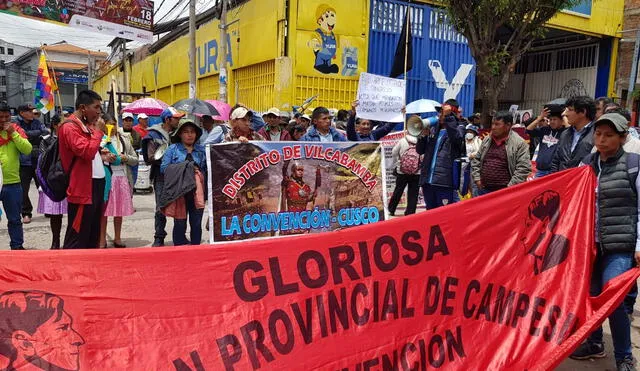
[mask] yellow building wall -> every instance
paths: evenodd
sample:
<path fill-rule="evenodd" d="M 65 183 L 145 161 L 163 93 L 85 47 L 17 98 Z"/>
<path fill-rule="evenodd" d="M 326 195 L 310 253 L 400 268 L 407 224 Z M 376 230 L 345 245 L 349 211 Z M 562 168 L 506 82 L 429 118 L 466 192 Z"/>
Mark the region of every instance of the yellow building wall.
<path fill-rule="evenodd" d="M 548 26 L 578 33 L 596 36 L 606 36 L 619 37 L 618 32 L 622 30 L 624 15 L 624 0 L 587 0 L 592 2 L 591 13 L 590 17 L 581 14 L 568 11 L 559 12 L 556 16 L 549 21 Z"/>

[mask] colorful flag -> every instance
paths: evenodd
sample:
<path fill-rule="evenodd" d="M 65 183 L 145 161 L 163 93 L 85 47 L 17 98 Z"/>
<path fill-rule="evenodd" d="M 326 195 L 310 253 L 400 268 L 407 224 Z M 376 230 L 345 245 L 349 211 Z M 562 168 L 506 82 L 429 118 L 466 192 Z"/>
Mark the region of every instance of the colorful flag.
<path fill-rule="evenodd" d="M 41 53 L 35 90 L 34 95 L 34 103 L 36 108 L 44 114 L 54 109 L 55 102 L 54 101 L 54 87 L 55 83 L 53 78 L 50 77 L 45 56 L 44 53 Z"/>

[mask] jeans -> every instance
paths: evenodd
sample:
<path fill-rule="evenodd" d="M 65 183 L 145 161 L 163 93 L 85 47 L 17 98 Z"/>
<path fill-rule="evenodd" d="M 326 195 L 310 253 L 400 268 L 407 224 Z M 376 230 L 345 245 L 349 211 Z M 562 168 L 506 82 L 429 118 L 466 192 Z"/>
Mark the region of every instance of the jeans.
<path fill-rule="evenodd" d="M 451 188 L 436 186 L 428 184 L 423 184 L 422 186 L 424 199 L 427 210 L 433 209 L 450 204 L 457 203 L 458 197 L 454 194 L 458 192 L 455 189 Z"/>
<path fill-rule="evenodd" d="M 396 209 L 406 187 L 408 186 L 407 199 L 407 204 L 404 215 L 408 215 L 415 214 L 417 205 L 419 189 L 419 175 L 397 174 L 396 179 L 396 183 L 394 191 L 389 203 L 388 209 L 391 214 L 395 214 Z"/>
<path fill-rule="evenodd" d="M 33 207 L 29 197 L 29 191 L 32 178 L 38 188 L 38 183 L 35 166 L 20 166 L 20 175 L 22 190 L 22 209 L 21 213 L 23 217 L 25 216 L 32 217 Z"/>
<path fill-rule="evenodd" d="M 492 191 L 482 188 L 484 189 L 478 189 L 477 194 L 478 192 L 478 196 L 481 196 L 486 195 L 492 192 Z"/>
<path fill-rule="evenodd" d="M 193 197 L 193 194 L 185 196 L 186 206 L 190 229 L 190 241 L 186 239 L 187 219 L 174 219 L 173 236 L 173 243 L 175 246 L 188 245 L 188 244 L 195 245 L 200 245 L 202 238 L 202 221 L 204 209 L 196 209 Z"/>
<path fill-rule="evenodd" d="M 158 205 L 160 200 L 160 195 L 162 194 L 164 186 L 164 181 L 157 178 L 154 181 L 154 189 L 156 208 L 155 215 L 154 220 L 155 218 L 154 224 L 155 230 L 154 239 L 164 240 L 167 235 L 165 229 L 167 220 L 165 215 L 158 209 Z"/>
<path fill-rule="evenodd" d="M 613 254 L 606 254 L 597 258 L 595 263 L 591 281 L 590 296 L 596 296 L 600 294 L 604 285 L 611 280 L 629 270 L 634 266 L 634 253 L 615 253 Z M 622 303 L 614 311 L 609 317 L 609 321 L 613 342 L 615 359 L 619 361 L 628 358 L 632 358 L 631 345 L 631 332 L 630 321 Z M 601 326 L 589 336 L 588 341 L 592 343 L 603 344 L 603 331 Z"/>
<path fill-rule="evenodd" d="M 551 172 L 551 170 L 537 170 L 535 176 L 536 179 L 539 178 L 543 177 L 550 174 Z"/>
<path fill-rule="evenodd" d="M 132 176 L 133 184 L 135 185 L 137 181 L 138 175 L 138 171 L 139 165 L 134 165 L 136 166 L 130 166 L 130 168 Z"/>
<path fill-rule="evenodd" d="M 7 184 L 3 185 L 0 195 L 0 200 L 7 215 L 7 220 L 8 232 L 10 239 L 9 245 L 12 250 L 22 250 L 24 241 L 23 232 L 23 228 L 21 218 L 21 212 L 23 197 L 23 192 L 21 184 L 17 183 L 15 184 Z"/>

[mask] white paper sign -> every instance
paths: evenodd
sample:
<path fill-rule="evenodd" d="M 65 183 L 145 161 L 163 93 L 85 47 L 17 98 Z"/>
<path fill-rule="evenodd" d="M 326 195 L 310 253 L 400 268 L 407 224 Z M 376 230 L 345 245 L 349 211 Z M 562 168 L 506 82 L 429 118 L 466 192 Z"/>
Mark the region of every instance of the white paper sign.
<path fill-rule="evenodd" d="M 404 118 L 401 111 L 405 101 L 406 87 L 406 82 L 402 79 L 397 79 L 366 73 L 361 73 L 359 82 L 358 93 L 359 106 L 357 108 L 357 116 L 364 119 L 381 121 L 386 122 L 404 122 Z"/>

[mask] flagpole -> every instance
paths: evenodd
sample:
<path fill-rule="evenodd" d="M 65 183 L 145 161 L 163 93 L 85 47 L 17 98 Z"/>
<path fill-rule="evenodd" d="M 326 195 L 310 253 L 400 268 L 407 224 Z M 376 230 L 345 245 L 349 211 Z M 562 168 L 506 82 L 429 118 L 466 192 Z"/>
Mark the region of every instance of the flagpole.
<path fill-rule="evenodd" d="M 405 43 L 404 74 L 405 88 L 404 105 L 406 108 L 407 102 L 407 78 L 408 56 L 408 47 L 409 39 L 411 31 L 411 23 L 409 23 L 411 10 L 410 3 L 411 3 L 409 0 L 406 16 L 409 20 L 405 19 L 405 24 L 408 26 L 406 31 L 405 38 Z M 406 130 L 407 122 L 406 113 L 403 118 L 404 125 L 402 130 Z"/>
<path fill-rule="evenodd" d="M 62 115 L 63 111 L 62 100 L 60 95 L 60 91 L 56 75 L 55 69 L 51 65 L 51 69 L 53 73 L 53 78 L 56 88 L 56 93 L 58 100 L 58 106 L 60 109 L 60 115 Z M 48 55 L 45 50 L 43 45 L 41 45 L 41 52 L 45 55 L 45 59 L 49 61 Z M 47 64 L 47 68 L 49 68 L 49 64 Z M 76 98 L 75 96 L 74 99 Z"/>

